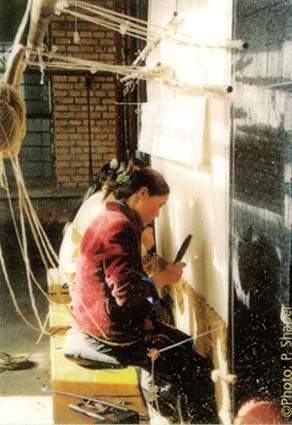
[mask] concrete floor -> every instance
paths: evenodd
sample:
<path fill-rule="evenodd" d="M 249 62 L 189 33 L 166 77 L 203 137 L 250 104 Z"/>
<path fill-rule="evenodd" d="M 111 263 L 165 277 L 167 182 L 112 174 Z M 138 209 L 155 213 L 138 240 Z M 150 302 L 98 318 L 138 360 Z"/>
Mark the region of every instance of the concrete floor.
<path fill-rule="evenodd" d="M 42 387 L 46 385 L 50 386 L 49 338 L 45 334 L 38 344 L 39 333 L 29 328 L 19 316 L 13 303 L 2 272 L 0 272 L 0 371 L 1 369 L 1 353 L 6 353 L 12 356 L 29 355 L 29 361 L 34 362 L 33 366 L 23 370 L 2 370 L 0 374 L 0 425 L 6 425 L 11 424 L 15 425 L 32 424 L 52 424 L 51 411 L 51 397 L 42 392 Z M 25 270 L 12 225 L 5 223 L 0 226 L 0 243 L 6 263 L 8 273 L 19 307 L 28 319 L 36 324 L 28 292 Z M 46 273 L 39 256 L 35 245 L 29 236 L 29 255 L 34 273 L 44 289 L 46 289 Z M 44 226 L 47 233 L 56 250 L 59 248 L 63 225 L 51 223 Z M 43 321 L 48 311 L 48 302 L 38 290 L 34 290 L 37 307 Z"/>

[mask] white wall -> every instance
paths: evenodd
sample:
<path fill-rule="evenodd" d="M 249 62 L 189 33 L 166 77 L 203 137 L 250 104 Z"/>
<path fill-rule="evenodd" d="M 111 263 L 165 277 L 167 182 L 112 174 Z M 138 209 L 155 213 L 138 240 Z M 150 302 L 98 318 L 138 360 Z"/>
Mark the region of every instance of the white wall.
<path fill-rule="evenodd" d="M 142 110 L 142 128 L 139 149 L 151 154 L 153 167 L 161 171 L 171 187 L 171 195 L 167 206 L 163 207 L 157 226 L 158 252 L 169 260 L 173 259 L 180 244 L 189 233 L 193 234 L 192 242 L 184 259 L 188 263 L 184 275 L 185 280 L 216 309 L 223 319 L 227 321 L 228 307 L 228 275 L 229 199 L 230 95 L 210 92 L 199 92 L 194 89 L 173 88 L 163 83 L 148 81 L 147 86 L 148 103 Z M 151 66 L 157 62 L 171 66 L 174 71 L 173 77 L 186 86 L 200 86 L 208 84 L 223 86 L 231 84 L 231 54 L 229 49 L 182 46 L 164 39 L 152 52 L 147 60 L 147 66 Z M 215 42 L 231 38 L 232 10 L 232 0 L 149 0 L 149 23 L 162 26 L 169 21 L 174 11 L 178 12 L 178 19 L 185 19 L 178 31 L 191 35 L 194 39 Z M 192 315 L 186 309 L 177 315 L 177 325 L 189 333 L 193 328 Z M 187 297 L 183 302 L 188 303 Z"/>

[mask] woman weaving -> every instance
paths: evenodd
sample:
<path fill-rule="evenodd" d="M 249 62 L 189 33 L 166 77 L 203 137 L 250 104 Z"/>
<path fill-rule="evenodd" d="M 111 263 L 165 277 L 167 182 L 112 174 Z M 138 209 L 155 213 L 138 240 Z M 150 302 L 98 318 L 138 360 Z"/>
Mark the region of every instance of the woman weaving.
<path fill-rule="evenodd" d="M 149 279 L 143 269 L 141 258 L 141 231 L 158 216 L 160 208 L 168 201 L 169 187 L 161 175 L 151 168 L 144 168 L 129 175 L 125 172 L 117 183 L 115 191 L 115 201 L 106 203 L 105 210 L 96 217 L 87 230 L 82 240 L 77 267 L 76 295 L 73 304 L 73 329 L 84 336 L 87 346 L 94 351 L 111 357 L 120 364 L 140 366 L 148 371 L 152 371 L 151 353 L 176 343 L 189 339 L 189 336 L 175 328 L 163 323 L 156 314 L 156 306 L 159 301 L 157 289 L 180 280 L 185 263 L 176 263 L 167 265 L 168 279 Z M 173 384 L 187 400 L 188 419 L 193 423 L 218 423 L 214 407 L 215 403 L 213 384 L 210 378 L 211 367 L 206 360 L 195 352 L 191 340 L 161 353 L 155 357 L 155 377 L 164 379 Z"/>

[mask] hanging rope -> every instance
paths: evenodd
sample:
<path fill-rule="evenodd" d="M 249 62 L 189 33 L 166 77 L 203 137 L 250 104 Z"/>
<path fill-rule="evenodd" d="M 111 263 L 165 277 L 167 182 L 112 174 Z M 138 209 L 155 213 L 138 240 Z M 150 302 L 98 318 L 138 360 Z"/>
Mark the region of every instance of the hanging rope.
<path fill-rule="evenodd" d="M 11 197 L 6 174 L 4 174 L 5 183 L 5 187 L 10 211 L 14 228 L 18 243 L 21 253 L 24 264 L 26 264 L 25 255 L 21 240 L 20 233 L 17 223 Z M 48 293 L 45 291 L 37 280 L 31 269 L 29 267 L 29 271 L 32 278 L 39 291 L 43 294 L 48 301 L 50 301 L 50 297 Z"/>
<path fill-rule="evenodd" d="M 11 298 L 16 311 L 25 324 L 35 331 L 50 335 L 52 331 L 47 330 L 47 319 L 43 325 L 37 310 L 31 279 L 37 284 L 37 286 L 45 296 L 48 302 L 52 304 L 63 304 L 69 314 L 78 322 L 71 309 L 65 301 L 60 289 L 57 284 L 57 297 L 60 303 L 56 303 L 51 300 L 50 295 L 45 292 L 35 278 L 32 272 L 28 256 L 26 234 L 24 222 L 24 212 L 28 219 L 35 242 L 47 271 L 48 271 L 48 265 L 46 258 L 52 254 L 58 263 L 58 257 L 54 251 L 46 234 L 40 223 L 36 213 L 31 203 L 26 189 L 18 159 L 11 158 L 11 161 L 18 189 L 21 230 L 19 230 L 11 198 L 6 174 L 4 168 L 4 184 L 6 188 L 9 206 L 17 238 L 25 267 L 31 303 L 33 311 L 38 323 L 39 328 L 30 322 L 22 311 L 20 307 L 7 270 L 1 246 L 0 247 L 0 263 Z M 81 302 L 89 318 L 99 331 L 103 337 L 102 341 L 107 341 L 107 337 L 86 306 L 81 300 Z M 121 345 L 131 345 L 136 342 L 131 342 Z M 112 343 L 112 345 L 120 345 L 117 343 Z"/>
<path fill-rule="evenodd" d="M 47 258 L 50 264 L 50 267 L 57 267 L 58 263 L 58 256 L 53 248 L 47 235 L 44 229 L 32 204 L 28 193 L 26 187 L 21 170 L 18 158 L 14 159 L 11 159 L 15 180 L 16 178 L 17 186 L 20 188 L 21 198 L 25 200 L 25 206 L 26 215 L 29 221 L 32 233 L 33 233 L 34 239 L 39 249 L 43 263 L 48 270 L 49 266 L 46 260 Z"/>
<path fill-rule="evenodd" d="M 1 352 L 0 355 L 0 372 L 15 370 L 19 370 L 28 369 L 33 367 L 37 364 L 33 361 L 28 360 L 31 358 L 31 357 L 35 352 L 37 348 L 36 346 L 39 344 L 45 332 L 41 332 L 35 343 L 35 348 L 28 353 L 30 354 L 13 356 L 5 352 Z M 48 319 L 49 319 L 49 315 L 47 315 L 45 321 L 45 327 L 47 327 Z"/>
<path fill-rule="evenodd" d="M 52 332 L 47 329 L 48 315 L 43 324 L 41 321 L 39 312 L 37 310 L 34 293 L 33 294 L 32 282 L 34 282 L 39 290 L 50 304 L 58 304 L 53 302 L 50 295 L 40 285 L 34 275 L 31 268 L 28 256 L 26 235 L 26 231 L 24 223 L 24 213 L 28 219 L 37 246 L 42 258 L 43 263 L 46 264 L 45 257 L 51 251 L 56 260 L 58 260 L 57 256 L 52 247 L 47 236 L 42 227 L 30 201 L 25 185 L 18 160 L 11 158 L 12 167 L 19 192 L 19 208 L 20 214 L 21 230 L 19 230 L 13 206 L 5 169 L 3 174 L 4 184 L 7 194 L 8 202 L 15 231 L 25 268 L 32 308 L 38 323 L 38 327 L 31 323 L 20 308 L 12 285 L 9 277 L 1 247 L 0 248 L 0 263 L 11 298 L 17 313 L 27 326 L 35 331 L 40 332 L 39 341 L 44 334 L 50 335 Z M 69 312 L 72 312 L 66 304 L 61 294 L 57 290 L 59 301 L 66 306 Z M 45 247 L 45 252 L 42 251 L 42 246 Z"/>
<path fill-rule="evenodd" d="M 156 37 L 166 38 L 173 42 L 190 46 L 201 47 L 237 49 L 244 49 L 249 46 L 245 41 L 239 40 L 224 40 L 216 42 L 200 41 L 196 40 L 191 36 L 177 31 L 182 20 L 178 21 L 178 16 L 175 11 L 169 25 L 163 27 L 156 25 L 150 25 L 146 22 L 142 20 L 98 6 L 89 4 L 85 2 L 72 0 L 57 3 L 56 9 L 58 13 L 66 13 L 84 20 L 127 35 L 133 36 L 140 39 L 151 42 Z M 91 13 L 91 16 L 77 11 L 77 7 L 82 10 Z M 105 19 L 96 19 L 93 15 L 98 16 Z M 70 9 L 71 6 L 75 9 Z"/>
<path fill-rule="evenodd" d="M 29 321 L 24 314 L 21 309 L 19 305 L 12 285 L 10 281 L 9 277 L 4 258 L 1 246 L 0 247 L 0 263 L 5 280 L 12 300 L 14 306 L 18 314 L 27 326 L 34 330 L 38 332 L 40 329 L 38 328 Z"/>
<path fill-rule="evenodd" d="M 246 49 L 248 46 L 248 42 L 241 40 L 220 40 L 216 42 L 200 40 L 196 40 L 190 35 L 179 32 L 178 30 L 184 19 L 179 19 L 176 11 L 164 27 L 150 24 L 142 20 L 98 6 L 75 0 L 69 0 L 58 3 L 56 7 L 56 13 L 64 13 L 94 24 L 99 25 L 110 30 L 119 32 L 123 35 L 131 36 L 146 42 L 146 45 L 138 55 L 132 65 L 135 66 L 145 61 L 149 54 L 164 40 L 192 47 L 203 48 Z M 198 87 L 186 82 L 180 82 L 174 78 L 167 80 L 162 79 L 158 82 L 163 83 L 175 88 L 186 89 L 194 94 L 203 95 L 207 92 L 212 92 L 220 94 L 231 93 L 233 90 L 231 86 L 226 86 L 220 87 L 208 84 Z M 126 94 L 135 88 L 135 79 L 153 79 L 153 77 L 130 74 L 121 79 L 121 82 L 126 84 L 124 92 Z"/>
<path fill-rule="evenodd" d="M 80 42 L 80 35 L 78 31 L 77 20 L 77 16 L 75 16 L 74 23 L 74 31 L 73 38 L 74 44 L 79 44 Z M 75 1 L 75 10 L 77 13 L 77 7 L 76 0 Z"/>
<path fill-rule="evenodd" d="M 28 288 L 29 296 L 30 301 L 33 312 L 38 324 L 40 329 L 43 330 L 43 325 L 36 304 L 36 302 L 32 286 L 31 277 L 29 270 L 30 270 L 30 263 L 28 253 L 27 241 L 25 225 L 24 220 L 24 215 L 22 205 L 20 202 L 20 219 L 22 235 L 22 244 L 24 251 L 24 259 L 25 263 L 26 279 Z"/>
<path fill-rule="evenodd" d="M 159 63 L 152 67 L 148 67 L 113 65 L 96 61 L 88 60 L 61 55 L 54 52 L 43 52 L 43 56 L 47 57 L 49 61 L 44 62 L 47 68 L 81 70 L 88 71 L 92 73 L 96 73 L 99 71 L 105 71 L 121 75 L 128 76 L 132 79 L 148 80 L 167 85 L 174 88 L 187 91 L 191 93 L 204 94 L 207 92 L 211 92 L 219 94 L 224 94 L 231 93 L 233 89 L 232 86 L 223 86 L 207 84 L 203 85 L 195 85 L 191 82 L 187 81 L 180 81 L 176 79 L 172 68 L 168 66 Z M 28 65 L 38 65 L 37 63 L 29 61 Z"/>
<path fill-rule="evenodd" d="M 10 281 L 1 247 L 1 264 L 5 279 L 14 305 L 17 312 L 24 322 L 35 331 L 47 332 L 45 329 L 46 325 L 42 324 L 38 310 L 36 306 L 35 297 L 33 292 L 32 283 L 33 280 L 37 285 L 38 289 L 42 289 L 42 293 L 49 299 L 47 295 L 43 290 L 33 274 L 30 265 L 27 249 L 27 244 L 26 231 L 24 221 L 24 216 L 23 207 L 21 203 L 19 204 L 20 214 L 20 219 L 21 233 L 18 228 L 10 194 L 6 173 L 4 173 L 5 184 L 7 193 L 8 202 L 16 235 L 25 267 L 26 276 L 28 285 L 29 294 L 33 311 L 38 323 L 39 328 L 31 324 L 31 323 L 25 316 L 22 312 L 17 301 L 15 293 L 12 285 Z"/>

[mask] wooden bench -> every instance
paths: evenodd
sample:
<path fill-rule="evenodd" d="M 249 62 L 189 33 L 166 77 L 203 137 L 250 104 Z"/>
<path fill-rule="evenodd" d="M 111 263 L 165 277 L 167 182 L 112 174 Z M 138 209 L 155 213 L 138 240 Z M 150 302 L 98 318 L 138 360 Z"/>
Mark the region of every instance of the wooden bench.
<path fill-rule="evenodd" d="M 128 408 L 142 413 L 147 417 L 147 409 L 141 393 L 136 369 L 131 366 L 123 368 L 93 370 L 83 367 L 72 361 L 67 359 L 63 354 L 63 349 L 65 333 L 70 327 L 70 322 L 71 318 L 69 305 L 70 299 L 68 291 L 64 290 L 58 282 L 58 272 L 55 268 L 48 271 L 48 286 L 53 302 L 50 306 L 50 327 L 53 332 L 50 343 L 51 365 L 51 381 L 53 390 L 59 392 L 70 393 L 103 400 L 111 403 L 117 405 L 121 403 Z M 64 424 L 97 423 L 96 418 L 91 418 L 84 415 L 69 408 L 69 404 L 73 404 L 78 405 L 82 400 L 62 394 L 56 393 L 53 396 L 54 423 L 59 424 Z M 146 422 L 142 418 L 141 423 Z"/>
<path fill-rule="evenodd" d="M 49 325 L 51 331 L 63 329 L 67 329 L 70 327 L 71 317 L 69 309 L 69 305 L 71 300 L 68 287 L 61 284 L 59 277 L 59 270 L 56 268 L 50 268 L 47 273 L 47 278 L 48 292 L 50 296 L 51 301 L 49 311 Z"/>
<path fill-rule="evenodd" d="M 70 303 L 70 297 L 67 291 L 58 284 L 58 273 L 53 269 L 48 275 L 49 290 L 53 295 L 55 303 L 50 306 L 50 325 L 55 334 L 51 340 L 52 386 L 54 390 L 100 398 L 116 404 L 122 400 L 132 409 L 147 414 L 147 410 L 140 389 L 136 370 L 133 366 L 124 369 L 102 370 L 92 370 L 86 369 L 65 358 L 62 352 L 63 348 L 65 331 L 69 329 L 71 317 L 67 302 Z M 211 357 L 214 366 L 213 377 L 215 382 L 217 405 L 222 425 L 231 424 L 230 386 L 236 378 L 229 374 L 228 369 L 226 347 L 227 332 L 225 323 L 215 311 L 185 282 L 181 280 L 181 285 L 175 288 L 178 301 L 182 293 L 188 294 L 190 302 L 190 311 L 194 311 L 196 315 L 197 335 L 206 335 L 198 339 L 196 345 L 197 350 L 201 355 Z M 57 394 L 54 397 L 54 421 L 59 424 L 96 423 L 96 419 L 88 418 L 67 408 L 69 403 L 79 403 L 76 399 Z M 208 333 L 213 328 L 214 332 Z M 154 415 L 158 417 L 155 411 Z"/>

